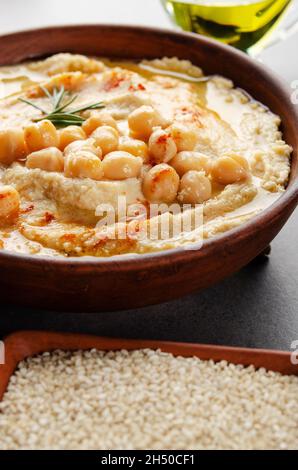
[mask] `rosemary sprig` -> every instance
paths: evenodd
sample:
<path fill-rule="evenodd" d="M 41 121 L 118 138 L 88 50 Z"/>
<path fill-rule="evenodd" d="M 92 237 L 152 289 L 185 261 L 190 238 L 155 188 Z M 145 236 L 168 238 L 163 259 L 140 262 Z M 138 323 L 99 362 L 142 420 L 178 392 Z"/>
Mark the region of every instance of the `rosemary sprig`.
<path fill-rule="evenodd" d="M 41 112 L 44 116 L 34 119 L 35 123 L 45 119 L 49 120 L 58 127 L 64 127 L 70 125 L 76 125 L 80 126 L 85 120 L 83 117 L 77 114 L 86 110 L 99 109 L 103 108 L 104 104 L 101 102 L 97 102 L 81 106 L 74 109 L 68 109 L 71 104 L 78 98 L 78 95 L 73 95 L 67 100 L 69 94 L 62 85 L 60 88 L 54 87 L 52 93 L 44 86 L 40 86 L 41 89 L 51 102 L 52 110 L 49 112 L 45 110 L 40 106 L 33 102 L 24 98 L 19 98 L 19 100 L 33 107 Z"/>
<path fill-rule="evenodd" d="M 19 100 L 20 101 L 25 103 L 31 106 L 45 114 L 46 114 L 48 113 L 39 106 L 30 101 L 23 98 L 18 98 Z"/>

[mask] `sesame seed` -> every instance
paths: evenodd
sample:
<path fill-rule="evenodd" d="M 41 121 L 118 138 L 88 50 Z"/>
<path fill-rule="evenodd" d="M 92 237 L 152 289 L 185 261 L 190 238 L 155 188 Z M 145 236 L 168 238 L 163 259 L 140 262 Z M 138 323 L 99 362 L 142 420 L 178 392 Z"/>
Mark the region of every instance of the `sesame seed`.
<path fill-rule="evenodd" d="M 0 449 L 164 449 L 294 449 L 298 447 L 298 377 L 282 375 L 262 368 L 256 371 L 254 367 L 235 366 L 226 362 L 203 361 L 195 357 L 185 358 L 147 349 L 131 351 L 56 351 L 29 358 L 21 362 L 11 379 L 6 393 L 0 405 Z"/>

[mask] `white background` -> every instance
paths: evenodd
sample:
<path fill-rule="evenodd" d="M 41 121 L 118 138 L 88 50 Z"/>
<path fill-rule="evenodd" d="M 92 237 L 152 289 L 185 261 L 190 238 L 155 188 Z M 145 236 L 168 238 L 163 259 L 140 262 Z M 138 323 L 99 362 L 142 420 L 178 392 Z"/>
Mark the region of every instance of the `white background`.
<path fill-rule="evenodd" d="M 113 23 L 140 24 L 156 26 L 169 26 L 170 22 L 161 5 L 159 0 L 0 0 L 1 9 L 0 12 L 0 29 L 3 31 L 12 31 L 18 29 L 55 24 L 86 23 L 106 22 Z"/>
<path fill-rule="evenodd" d="M 159 0 L 0 0 L 0 34 L 28 28 L 50 25 L 85 23 L 107 23 L 138 24 L 171 28 L 173 27 Z M 269 65 L 290 82 L 298 77 L 298 61 L 297 57 L 298 43 L 298 33 L 288 40 L 269 49 L 261 55 L 262 60 Z"/>

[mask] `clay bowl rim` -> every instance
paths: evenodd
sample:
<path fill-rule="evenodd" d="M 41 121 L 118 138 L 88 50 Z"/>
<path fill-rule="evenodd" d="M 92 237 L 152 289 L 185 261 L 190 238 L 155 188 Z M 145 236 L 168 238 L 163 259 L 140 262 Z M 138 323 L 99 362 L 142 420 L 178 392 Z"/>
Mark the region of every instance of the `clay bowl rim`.
<path fill-rule="evenodd" d="M 0 260 L 13 261 L 18 261 L 33 265 L 38 265 L 45 263 L 54 267 L 67 267 L 73 265 L 84 268 L 92 266 L 98 270 L 113 269 L 119 271 L 129 270 L 134 266 L 142 263 L 144 267 L 153 266 L 157 260 L 160 265 L 166 265 L 172 262 L 199 257 L 204 256 L 216 250 L 217 245 L 228 243 L 231 247 L 233 240 L 245 239 L 253 229 L 264 227 L 273 219 L 280 216 L 287 207 L 294 201 L 298 202 L 298 169 L 293 176 L 291 164 L 290 182 L 284 193 L 271 205 L 260 213 L 241 225 L 211 239 L 204 240 L 203 245 L 200 249 L 194 249 L 179 247 L 152 253 L 138 254 L 134 253 L 104 257 L 94 257 L 90 256 L 78 257 L 57 258 L 44 255 L 31 255 L 19 253 L 0 251 Z M 133 31 L 140 34 L 145 31 L 149 33 L 157 34 L 165 37 L 170 36 L 177 39 L 191 39 L 195 42 L 218 48 L 222 53 L 235 58 L 252 67 L 258 75 L 278 90 L 279 97 L 287 102 L 292 115 L 298 126 L 298 110 L 289 98 L 290 89 L 285 81 L 268 67 L 253 59 L 241 51 L 212 39 L 193 33 L 177 31 L 165 28 L 159 28 L 144 26 L 99 23 L 62 25 L 28 29 L 0 35 L 0 44 L 2 39 L 19 38 L 24 40 L 24 36 L 29 35 L 64 30 L 71 32 L 78 29 L 88 31 L 89 28 L 110 29 L 126 31 Z M 292 150 L 296 151 L 296 160 L 298 160 L 298 146 Z M 35 58 L 28 53 L 28 59 Z"/>

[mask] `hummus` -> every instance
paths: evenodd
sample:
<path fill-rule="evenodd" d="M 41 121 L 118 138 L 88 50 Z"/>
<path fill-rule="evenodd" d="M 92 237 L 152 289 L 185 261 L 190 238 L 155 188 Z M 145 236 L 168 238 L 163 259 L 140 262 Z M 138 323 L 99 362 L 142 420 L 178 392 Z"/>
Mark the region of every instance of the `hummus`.
<path fill-rule="evenodd" d="M 132 253 L 139 254 L 178 247 L 198 249 L 203 241 L 240 225 L 272 204 L 284 191 L 289 177 L 291 148 L 285 143 L 279 130 L 280 118 L 241 90 L 234 87 L 231 81 L 219 76 L 205 77 L 201 69 L 184 60 L 166 58 L 139 62 L 117 62 L 64 53 L 55 55 L 44 60 L 0 68 L 0 249 L 14 252 L 53 256 L 109 256 Z M 163 234 L 163 222 L 168 224 L 167 234 Z M 190 224 L 186 230 L 183 224 L 186 218 Z M 125 212 L 121 204 L 125 202 Z"/>

